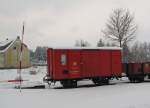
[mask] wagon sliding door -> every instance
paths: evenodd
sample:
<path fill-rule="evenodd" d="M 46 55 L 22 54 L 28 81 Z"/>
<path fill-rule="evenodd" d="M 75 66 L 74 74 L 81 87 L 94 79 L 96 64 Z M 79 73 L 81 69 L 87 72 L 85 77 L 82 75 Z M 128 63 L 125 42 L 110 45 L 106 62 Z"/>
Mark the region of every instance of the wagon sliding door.
<path fill-rule="evenodd" d="M 100 70 L 100 76 L 104 77 L 111 76 L 111 52 L 107 50 L 101 50 L 100 53 L 100 66 L 99 64 Z"/>
<path fill-rule="evenodd" d="M 68 60 L 69 74 L 69 78 L 80 78 L 81 76 L 81 69 L 80 58 L 81 54 L 80 56 L 80 50 L 69 50 L 68 53 Z"/>
<path fill-rule="evenodd" d="M 122 70 L 121 57 L 121 52 L 119 51 L 112 51 L 112 64 L 111 62 L 112 66 L 112 75 L 115 76 L 121 76 Z"/>
<path fill-rule="evenodd" d="M 100 56 L 99 51 L 95 50 L 83 50 L 82 53 L 81 65 L 82 63 L 81 67 L 82 65 L 82 77 L 88 78 L 96 76 L 99 76 L 101 67 L 100 66 Z"/>

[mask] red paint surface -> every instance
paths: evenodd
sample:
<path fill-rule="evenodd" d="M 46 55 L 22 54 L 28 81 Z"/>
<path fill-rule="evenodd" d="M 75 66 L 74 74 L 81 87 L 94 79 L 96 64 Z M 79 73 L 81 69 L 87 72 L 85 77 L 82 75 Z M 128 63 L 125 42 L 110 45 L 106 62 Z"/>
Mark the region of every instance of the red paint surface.
<path fill-rule="evenodd" d="M 143 67 L 144 74 L 150 74 L 150 63 L 145 63 L 144 62 Z"/>
<path fill-rule="evenodd" d="M 121 58 L 121 52 L 116 50 L 117 51 L 113 50 L 115 51 L 111 52 L 111 57 L 112 61 L 111 65 L 112 63 L 112 75 L 117 76 L 121 75 L 120 71 L 121 73 L 122 71 L 122 66 L 121 61 L 122 63 Z"/>
<path fill-rule="evenodd" d="M 128 71 L 129 74 L 135 74 L 133 75 L 140 74 L 142 73 L 142 64 L 140 63 L 129 63 L 128 65 L 128 69 L 129 73 Z"/>
<path fill-rule="evenodd" d="M 96 49 L 98 50 L 83 49 L 85 50 L 79 49 L 48 49 L 47 53 L 48 61 L 47 59 L 48 67 L 48 73 L 50 77 L 54 80 L 72 79 L 83 78 L 101 77 L 106 77 L 121 76 L 122 71 L 121 56 L 121 50 L 102 50 Z M 62 65 L 61 60 L 61 55 L 66 55 L 66 64 L 64 65 Z"/>

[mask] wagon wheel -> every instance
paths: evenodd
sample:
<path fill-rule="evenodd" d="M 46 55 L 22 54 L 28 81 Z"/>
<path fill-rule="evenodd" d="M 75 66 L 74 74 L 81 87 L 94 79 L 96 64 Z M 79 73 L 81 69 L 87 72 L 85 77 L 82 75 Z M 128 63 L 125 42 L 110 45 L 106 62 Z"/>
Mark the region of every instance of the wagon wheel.
<path fill-rule="evenodd" d="M 132 77 L 128 77 L 128 78 L 132 84 L 134 81 L 134 79 Z"/>
<path fill-rule="evenodd" d="M 65 81 L 60 81 L 61 85 L 65 88 L 73 88 L 77 87 L 77 81 L 75 80 L 63 80 Z"/>
<path fill-rule="evenodd" d="M 70 88 L 70 84 L 69 81 L 65 80 L 64 81 L 60 81 L 61 85 L 65 88 Z"/>
<path fill-rule="evenodd" d="M 135 77 L 130 77 L 128 78 L 132 84 L 133 83 L 139 82 L 139 79 Z"/>
<path fill-rule="evenodd" d="M 109 79 L 108 78 L 104 78 L 103 80 L 103 84 L 109 84 Z"/>
<path fill-rule="evenodd" d="M 75 88 L 77 87 L 77 82 L 78 81 L 74 80 L 72 82 L 72 87 Z"/>
<path fill-rule="evenodd" d="M 150 79 L 150 75 L 148 75 L 148 79 Z"/>
<path fill-rule="evenodd" d="M 139 81 L 137 82 L 144 82 L 144 76 L 140 76 L 137 80 Z"/>
<path fill-rule="evenodd" d="M 98 77 L 94 78 L 92 80 L 95 85 L 102 85 L 102 78 Z"/>

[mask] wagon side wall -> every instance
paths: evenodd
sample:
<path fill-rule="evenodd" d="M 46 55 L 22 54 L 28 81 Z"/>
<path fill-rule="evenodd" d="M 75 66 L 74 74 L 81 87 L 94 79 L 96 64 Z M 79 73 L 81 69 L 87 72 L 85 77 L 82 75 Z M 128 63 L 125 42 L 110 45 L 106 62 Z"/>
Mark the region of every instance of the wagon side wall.
<path fill-rule="evenodd" d="M 88 50 L 86 49 L 82 50 L 78 49 L 74 50 L 66 49 L 48 49 L 48 54 L 47 58 L 48 66 L 48 73 L 53 80 L 57 80 L 74 79 L 80 79 L 98 77 L 120 77 L 122 72 L 121 55 L 121 50 Z"/>

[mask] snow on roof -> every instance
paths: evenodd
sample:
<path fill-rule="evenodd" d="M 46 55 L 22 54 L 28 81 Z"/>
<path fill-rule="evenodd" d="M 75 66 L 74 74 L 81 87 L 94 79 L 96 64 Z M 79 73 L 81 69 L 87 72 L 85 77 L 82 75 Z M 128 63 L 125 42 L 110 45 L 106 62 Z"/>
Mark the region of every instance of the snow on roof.
<path fill-rule="evenodd" d="M 73 49 L 77 50 L 77 49 L 81 50 L 85 49 L 90 50 L 122 50 L 122 48 L 118 47 L 51 47 L 51 49 L 72 49 L 73 51 Z"/>
<path fill-rule="evenodd" d="M 5 45 L 10 42 L 14 40 L 10 39 L 12 40 L 8 39 L 10 40 L 6 39 L 5 41 L 1 41 L 0 43 L 0 47 Z"/>
<path fill-rule="evenodd" d="M 17 40 L 15 39 L 6 39 L 5 41 L 1 41 L 0 44 L 0 52 L 4 52 Z"/>

